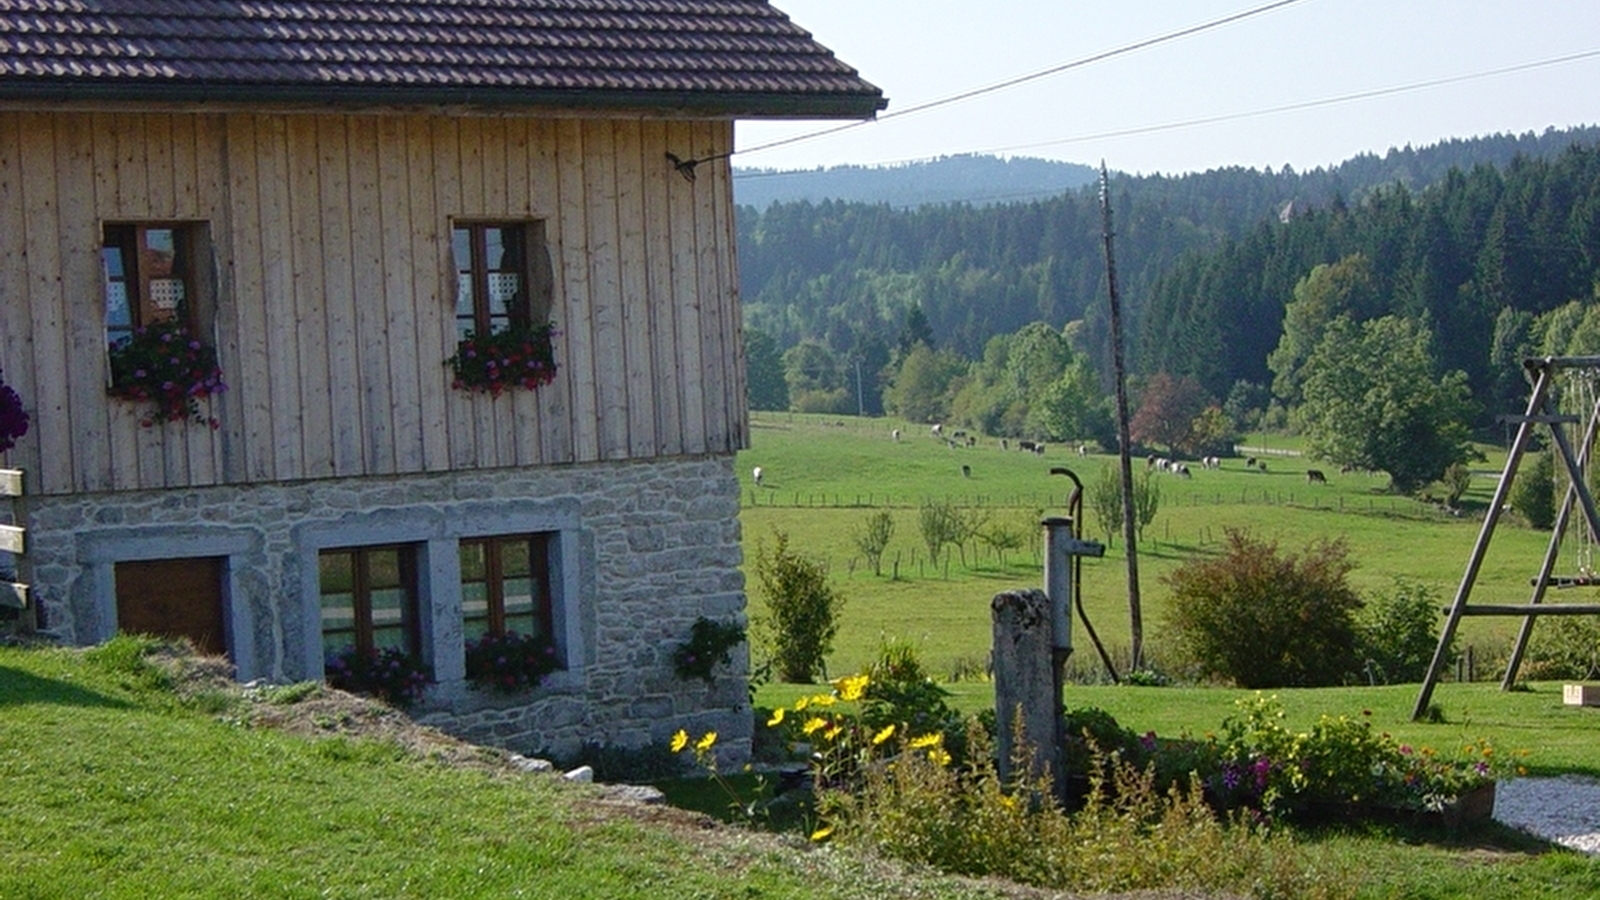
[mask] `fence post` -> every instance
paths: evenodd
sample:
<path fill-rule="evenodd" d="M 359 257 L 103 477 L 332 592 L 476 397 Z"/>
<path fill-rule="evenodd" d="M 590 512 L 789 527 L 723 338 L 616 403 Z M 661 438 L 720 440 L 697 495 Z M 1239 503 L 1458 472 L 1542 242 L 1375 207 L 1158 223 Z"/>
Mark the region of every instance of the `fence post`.
<path fill-rule="evenodd" d="M 1016 750 L 1015 742 L 1020 739 L 1030 749 L 1031 777 L 1049 776 L 1059 796 L 1065 785 L 1061 751 L 1057 736 L 1062 714 L 1054 675 L 1050 600 L 1042 590 L 1031 589 L 998 593 L 991 600 L 999 770 L 1003 781 L 1012 781 Z"/>

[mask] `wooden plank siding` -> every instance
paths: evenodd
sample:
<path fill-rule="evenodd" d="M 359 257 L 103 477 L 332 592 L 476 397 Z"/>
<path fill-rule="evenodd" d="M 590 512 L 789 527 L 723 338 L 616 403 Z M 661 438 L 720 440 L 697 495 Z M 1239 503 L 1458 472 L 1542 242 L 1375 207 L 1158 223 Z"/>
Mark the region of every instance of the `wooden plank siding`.
<path fill-rule="evenodd" d="M 0 110 L 0 369 L 33 416 L 32 428 L 4 461 L 31 470 L 35 495 L 248 483 L 629 459 L 738 450 L 747 438 L 730 182 L 727 160 L 702 164 L 694 183 L 680 176 L 664 159 L 725 155 L 732 147 L 732 123 L 330 113 L 102 112 Z M 199 324 L 216 343 L 228 391 L 201 404 L 220 428 L 181 422 L 140 427 L 145 410 L 108 398 L 100 243 L 107 223 L 190 222 L 208 239 L 197 272 L 211 301 Z M 537 221 L 549 249 L 558 368 L 556 381 L 534 392 L 513 390 L 497 398 L 453 390 L 444 360 L 456 351 L 455 279 L 449 231 L 455 221 Z"/>

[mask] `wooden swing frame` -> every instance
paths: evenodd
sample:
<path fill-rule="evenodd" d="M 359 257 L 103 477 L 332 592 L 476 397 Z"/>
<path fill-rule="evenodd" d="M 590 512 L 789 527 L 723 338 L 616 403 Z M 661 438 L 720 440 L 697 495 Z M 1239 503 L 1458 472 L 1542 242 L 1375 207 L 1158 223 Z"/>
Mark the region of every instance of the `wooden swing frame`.
<path fill-rule="evenodd" d="M 1552 382 L 1563 371 L 1590 369 L 1600 375 L 1600 356 L 1530 358 L 1522 364 L 1533 386 L 1525 413 L 1505 419 L 1519 425 L 1503 472 L 1451 606 L 1446 611 L 1447 619 L 1412 713 L 1413 722 L 1424 717 L 1462 616 L 1520 616 L 1524 618 L 1501 684 L 1502 691 L 1512 689 L 1536 620 L 1540 615 L 1600 615 L 1600 603 L 1543 603 L 1548 588 L 1600 585 L 1600 577 L 1588 573 L 1566 578 L 1552 576 L 1561 541 L 1575 506 L 1579 508 L 1591 534 L 1600 535 L 1600 519 L 1584 473 L 1600 419 L 1600 397 L 1588 408 L 1586 418 L 1560 414 L 1551 407 Z M 1569 485 L 1558 513 L 1539 574 L 1531 580 L 1532 593 L 1527 604 L 1469 604 L 1468 600 L 1495 528 L 1508 500 L 1510 489 L 1536 427 L 1547 426 L 1569 476 Z M 1563 426 L 1582 423 L 1584 430 L 1580 452 L 1575 452 Z"/>

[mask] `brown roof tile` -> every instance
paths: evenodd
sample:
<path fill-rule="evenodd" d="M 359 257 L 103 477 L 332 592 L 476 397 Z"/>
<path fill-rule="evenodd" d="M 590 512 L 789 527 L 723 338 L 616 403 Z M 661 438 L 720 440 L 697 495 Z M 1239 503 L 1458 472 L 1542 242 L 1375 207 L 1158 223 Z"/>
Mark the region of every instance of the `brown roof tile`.
<path fill-rule="evenodd" d="M 867 117 L 884 106 L 883 94 L 765 0 L 0 0 L 0 97 L 70 99 L 322 101 L 336 103 L 464 103 L 684 110 L 717 115 Z"/>

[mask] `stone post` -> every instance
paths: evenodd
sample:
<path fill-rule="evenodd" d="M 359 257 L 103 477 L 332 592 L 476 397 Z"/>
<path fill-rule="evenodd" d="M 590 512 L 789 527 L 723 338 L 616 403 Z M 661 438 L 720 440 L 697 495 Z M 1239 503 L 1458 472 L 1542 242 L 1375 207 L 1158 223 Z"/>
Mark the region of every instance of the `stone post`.
<path fill-rule="evenodd" d="M 993 664 L 995 681 L 999 763 L 1002 779 L 1013 778 L 1014 758 L 1020 748 L 1032 757 L 1032 777 L 1049 776 L 1058 799 L 1064 786 L 1061 750 L 1056 734 L 1060 717 L 1060 703 L 1055 673 L 1050 599 L 1042 590 L 1034 589 L 997 593 L 991 603 L 993 630 Z M 1020 738 L 1023 748 L 1015 746 Z"/>

